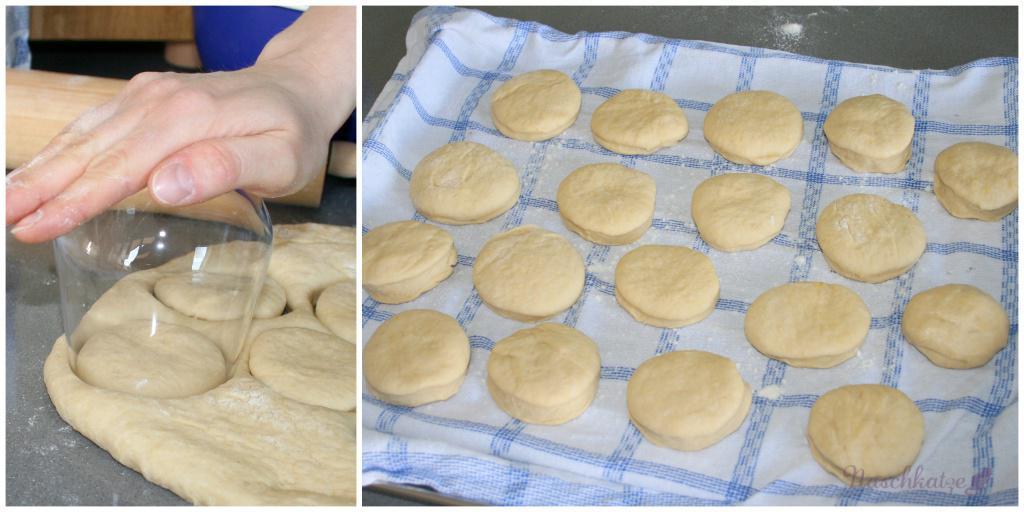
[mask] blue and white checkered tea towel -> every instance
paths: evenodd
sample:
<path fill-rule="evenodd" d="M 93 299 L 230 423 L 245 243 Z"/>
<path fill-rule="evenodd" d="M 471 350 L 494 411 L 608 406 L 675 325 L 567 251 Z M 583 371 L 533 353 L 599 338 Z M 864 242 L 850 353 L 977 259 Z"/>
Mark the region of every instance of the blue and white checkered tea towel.
<path fill-rule="evenodd" d="M 417 300 L 393 307 L 364 300 L 364 342 L 391 314 L 411 308 L 433 308 L 456 317 L 470 336 L 473 356 L 464 386 L 451 400 L 413 409 L 388 405 L 364 394 L 364 483 L 384 481 L 427 485 L 445 494 L 482 502 L 511 505 L 800 504 L 1013 504 L 1017 502 L 1017 212 L 997 222 L 959 220 L 947 214 L 932 195 L 932 165 L 938 152 L 958 141 L 980 140 L 1017 149 L 1017 59 L 985 59 L 944 71 L 912 71 L 818 59 L 776 51 L 626 33 L 565 34 L 540 24 L 495 18 L 473 10 L 430 8 L 417 14 L 407 36 L 408 52 L 365 120 L 363 181 L 364 231 L 391 221 L 418 218 L 407 193 L 410 172 L 425 154 L 448 142 L 473 139 L 513 160 L 522 176 L 522 198 L 509 212 L 483 225 L 442 226 L 453 234 L 460 257 L 453 276 Z M 491 400 L 485 388 L 485 364 L 493 343 L 526 325 L 494 315 L 474 292 L 470 276 L 475 255 L 490 236 L 520 224 L 536 224 L 566 236 L 586 259 L 587 273 L 584 294 L 572 308 L 553 319 L 582 330 L 600 345 L 603 368 L 597 399 L 584 415 L 562 426 L 529 426 L 504 414 Z M 635 367 L 655 355 L 677 349 L 702 349 L 732 358 L 756 392 L 751 412 L 738 431 L 707 450 L 685 453 L 657 447 L 644 440 L 626 417 L 625 386 Z M 822 392 L 851 383 L 882 383 L 897 387 L 915 400 L 926 420 L 926 439 L 916 464 L 904 478 L 862 488 L 847 488 L 816 464 L 804 439 L 809 409 Z M 873 316 L 869 337 L 856 357 L 829 370 L 794 368 L 762 356 L 746 342 L 741 325 L 748 305 L 769 287 L 802 279 L 846 284 L 865 300 Z M 819 210 L 837 197 L 860 192 L 877 194 L 913 209 L 926 225 L 928 250 L 911 272 L 880 285 L 852 282 L 830 271 L 815 241 L 814 226 Z M 709 253 L 721 281 L 721 298 L 709 319 L 678 330 L 639 325 L 614 300 L 614 266 L 622 254 L 642 243 L 679 244 Z M 1010 344 L 982 369 L 952 370 L 935 367 L 901 337 L 899 320 L 908 299 L 920 291 L 949 282 L 972 283 L 1000 300 L 1013 321 Z M 618 162 L 650 174 L 657 181 L 657 204 L 653 226 L 637 244 L 623 247 L 595 246 L 564 229 L 554 200 L 558 183 L 576 167 L 594 162 Z M 757 251 L 727 254 L 709 249 L 698 236 L 688 209 L 693 187 L 709 176 L 734 170 L 768 174 L 791 190 L 794 205 L 781 234 Z M 714 154 L 700 133 L 705 112 L 720 97 L 745 89 L 769 89 L 790 98 L 804 114 L 806 139 L 792 156 L 766 168 L 734 165 Z M 821 129 L 826 115 L 840 100 L 870 93 L 882 93 L 908 105 L 918 121 L 908 170 L 894 175 L 860 174 L 843 167 L 829 151 Z M 490 120 L 489 95 L 512 75 L 540 68 L 557 68 L 574 78 L 583 91 L 583 107 L 577 123 L 554 140 L 532 144 L 502 137 Z M 597 105 L 623 88 L 648 88 L 670 94 L 686 112 L 692 130 L 683 143 L 650 156 L 622 157 L 595 144 L 588 125 Z"/>

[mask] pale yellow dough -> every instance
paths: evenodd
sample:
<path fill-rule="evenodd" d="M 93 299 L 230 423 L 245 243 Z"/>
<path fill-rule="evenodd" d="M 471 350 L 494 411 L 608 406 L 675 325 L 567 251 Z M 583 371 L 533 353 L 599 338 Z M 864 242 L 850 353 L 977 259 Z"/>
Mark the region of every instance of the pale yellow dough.
<path fill-rule="evenodd" d="M 445 314 L 430 310 L 407 310 L 396 315 L 380 325 L 365 346 L 363 352 L 363 373 L 369 391 L 380 399 L 393 404 L 413 407 L 450 398 L 458 391 L 465 377 L 470 359 L 469 341 L 464 331 L 455 319 Z"/>
<path fill-rule="evenodd" d="M 585 165 L 573 171 L 559 185 L 557 199 L 560 215 L 567 228 L 589 241 L 606 245 L 620 245 L 632 243 L 641 237 L 650 227 L 655 207 L 655 182 L 648 174 L 620 165 L 607 163 Z"/>
<path fill-rule="evenodd" d="M 868 194 L 852 194 L 835 200 L 822 210 L 816 225 L 816 235 L 824 257 L 834 271 L 850 279 L 872 283 L 883 282 L 905 273 L 918 261 L 926 248 L 926 237 L 923 225 L 911 210 L 891 202 L 879 196 Z"/>
<path fill-rule="evenodd" d="M 694 190 L 691 203 L 691 213 L 701 236 L 712 248 L 727 252 L 753 250 L 765 244 L 775 237 L 782 229 L 791 206 L 791 198 L 789 190 L 774 180 L 765 176 L 751 173 L 727 173 L 704 180 Z"/>
<path fill-rule="evenodd" d="M 750 306 L 744 319 L 744 332 L 750 344 L 766 356 L 783 361 L 792 366 L 814 368 L 827 368 L 835 366 L 854 356 L 864 341 L 870 328 L 871 318 L 866 305 L 858 295 L 844 286 L 819 282 L 797 282 L 777 286 L 761 294 Z"/>
<path fill-rule="evenodd" d="M 897 173 L 904 169 L 909 159 L 916 121 L 904 104 L 882 95 L 876 94 L 850 98 L 837 105 L 829 114 L 823 126 L 831 151 L 848 167 L 858 172 Z"/>
<path fill-rule="evenodd" d="M 821 466 L 848 485 L 857 486 L 868 484 L 872 481 L 894 477 L 904 473 L 916 460 L 924 439 L 924 419 L 921 412 L 910 398 L 898 390 L 878 384 L 844 385 L 823 394 L 812 407 L 806 432 L 812 455 Z"/>
<path fill-rule="evenodd" d="M 382 303 L 395 304 L 411 301 L 433 288 L 450 276 L 457 261 L 457 255 L 453 238 L 445 231 L 435 226 L 410 220 L 390 223 L 377 227 L 364 235 L 362 251 L 363 287 L 372 298 Z"/>
<path fill-rule="evenodd" d="M 600 105 L 594 112 L 591 119 L 591 128 L 595 140 L 602 146 L 617 153 L 629 155 L 647 155 L 676 144 L 685 138 L 689 130 L 688 122 L 683 111 L 670 96 L 659 92 L 637 89 L 628 89 L 622 91 Z"/>
<path fill-rule="evenodd" d="M 744 381 L 732 360 L 705 351 L 685 350 L 663 354 L 646 361 L 636 369 L 627 386 L 627 406 L 630 418 L 646 439 L 654 444 L 682 451 L 697 451 L 711 446 L 737 430 L 747 415 L 752 401 L 752 388 Z"/>
<path fill-rule="evenodd" d="M 248 304 L 239 298 L 246 290 L 249 276 L 243 276 L 215 273 L 180 272 L 160 279 L 154 285 L 154 295 L 168 306 L 196 318 L 203 320 L 233 320 L 241 318 Z M 271 278 L 267 277 L 256 302 L 253 315 L 257 318 L 268 318 L 280 316 L 286 305 L 285 290 Z"/>
<path fill-rule="evenodd" d="M 791 155 L 803 138 L 803 119 L 801 113 L 793 103 L 779 94 L 768 91 L 743 91 L 728 95 L 716 102 L 708 112 L 704 121 L 704 136 L 714 150 L 728 160 L 742 165 L 768 165 Z"/>
<path fill-rule="evenodd" d="M 562 236 L 533 225 L 526 225 L 495 235 L 482 248 L 475 261 L 473 269 L 473 282 L 482 300 L 497 314 L 515 320 L 526 322 L 535 322 L 549 318 L 569 308 L 579 297 L 584 286 L 585 271 L 583 259 L 572 245 Z"/>
<path fill-rule="evenodd" d="M 300 327 L 292 327 L 267 331 L 253 339 L 249 363 L 251 374 L 282 395 L 299 401 L 342 411 L 353 411 L 356 406 L 355 372 L 356 356 L 354 344 L 342 342 L 335 336 Z"/>
<path fill-rule="evenodd" d="M 1018 200 L 1018 156 L 1006 147 L 980 142 L 965 142 L 953 145 L 941 152 L 935 162 L 934 192 L 939 201 L 950 214 L 956 217 L 989 221 L 998 220 L 1016 209 Z"/>
<path fill-rule="evenodd" d="M 568 75 L 556 70 L 545 69 L 528 72 L 515 76 L 496 90 L 491 98 L 491 114 L 495 125 L 502 134 L 514 139 L 526 141 L 540 141 L 550 139 L 568 129 L 576 121 L 582 102 L 582 95 L 577 85 Z"/>
<path fill-rule="evenodd" d="M 719 296 L 719 281 L 710 259 L 704 254 L 684 247 L 661 245 L 645 245 L 631 251 L 622 257 L 616 267 L 615 276 L 615 295 L 618 303 L 638 321 L 654 326 L 674 328 L 699 322 L 711 314 Z"/>
<path fill-rule="evenodd" d="M 546 323 L 530 328 L 519 330 L 495 344 L 487 363 L 487 387 L 496 404 L 509 415 L 527 423 L 554 425 L 565 423 L 581 415 L 589 406 L 597 392 L 601 369 L 600 358 L 597 346 L 590 338 L 575 329 L 561 324 Z"/>
<path fill-rule="evenodd" d="M 355 343 L 356 333 L 356 324 L 358 320 L 358 312 L 356 287 L 354 279 L 345 279 L 323 290 L 317 299 L 315 313 L 317 318 L 337 336 L 350 343 Z"/>
<path fill-rule="evenodd" d="M 915 295 L 908 304 L 902 317 L 902 331 L 907 340 L 936 365 L 948 368 L 975 368 L 987 364 L 1008 342 L 1010 324 L 1008 316 L 999 302 L 974 286 L 959 284 L 950 284 L 930 289 Z"/>
<path fill-rule="evenodd" d="M 456 225 L 482 223 L 497 217 L 513 206 L 519 200 L 520 186 L 519 176 L 513 164 L 503 156 L 481 144 L 467 141 L 462 141 L 447 144 L 435 150 L 422 159 L 414 170 L 409 186 L 410 196 L 416 209 L 427 218 L 440 223 Z"/>

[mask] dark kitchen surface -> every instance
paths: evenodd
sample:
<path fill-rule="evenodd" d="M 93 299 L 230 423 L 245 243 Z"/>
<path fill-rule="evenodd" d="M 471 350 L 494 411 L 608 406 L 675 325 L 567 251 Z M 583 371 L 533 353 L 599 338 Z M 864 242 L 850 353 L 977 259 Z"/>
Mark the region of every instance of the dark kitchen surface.
<path fill-rule="evenodd" d="M 642 32 L 666 37 L 699 40 L 776 49 L 824 58 L 883 65 L 911 69 L 944 69 L 985 57 L 1018 56 L 1017 7 L 666 7 L 488 7 L 478 8 L 497 16 L 541 22 L 565 33 L 615 31 Z M 373 57 L 363 59 L 363 116 L 368 115 L 375 100 L 405 53 L 405 33 L 418 7 L 363 7 L 363 55 Z M 447 503 L 443 497 L 417 492 L 407 494 L 402 486 L 387 485 L 364 488 L 363 505 L 406 505 Z M 802 28 L 797 37 L 781 28 L 790 23 L 800 24 Z"/>

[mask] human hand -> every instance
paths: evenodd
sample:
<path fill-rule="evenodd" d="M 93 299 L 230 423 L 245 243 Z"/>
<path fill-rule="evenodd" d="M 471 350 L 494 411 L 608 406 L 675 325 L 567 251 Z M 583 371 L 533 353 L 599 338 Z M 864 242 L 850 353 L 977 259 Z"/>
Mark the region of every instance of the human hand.
<path fill-rule="evenodd" d="M 17 223 L 12 233 L 19 241 L 34 243 L 57 238 L 146 186 L 155 200 L 166 205 L 193 205 L 239 187 L 263 196 L 285 195 L 299 190 L 324 164 L 330 138 L 350 111 L 353 101 L 337 96 L 337 87 L 321 82 L 340 81 L 351 84 L 355 74 L 341 78 L 323 75 L 337 70 L 311 61 L 309 56 L 270 43 L 264 53 L 273 55 L 242 71 L 198 74 L 144 73 L 134 77 L 116 98 L 80 116 L 31 160 L 6 177 L 6 223 Z"/>

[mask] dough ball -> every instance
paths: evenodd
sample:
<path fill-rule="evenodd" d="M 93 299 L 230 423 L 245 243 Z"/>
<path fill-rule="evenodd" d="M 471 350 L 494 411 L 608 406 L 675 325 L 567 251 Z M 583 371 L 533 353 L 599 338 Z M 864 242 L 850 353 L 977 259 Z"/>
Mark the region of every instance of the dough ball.
<path fill-rule="evenodd" d="M 214 388 L 227 380 L 227 368 L 222 354 L 215 342 L 193 329 L 166 323 L 158 324 L 154 333 L 150 321 L 133 321 L 98 333 L 89 338 L 79 351 L 75 360 L 75 369 L 80 379 L 96 387 L 137 395 L 159 398 L 177 398 L 197 395 Z"/>
<path fill-rule="evenodd" d="M 965 142 L 952 145 L 939 154 L 935 162 L 934 192 L 939 201 L 948 212 L 955 217 L 993 221 L 1001 218 L 1017 208 L 1018 192 L 1018 156 L 1006 147 L 980 142 Z"/>
<path fill-rule="evenodd" d="M 1007 345 L 1010 326 L 1008 316 L 998 301 L 974 286 L 959 284 L 950 284 L 931 289 L 915 295 L 908 304 L 902 317 L 902 328 L 905 338 L 935 364 L 947 368 L 973 368 L 985 365 L 993 356 Z"/>
<path fill-rule="evenodd" d="M 743 165 L 768 165 L 791 155 L 803 138 L 803 119 L 801 113 L 793 103 L 779 94 L 768 91 L 744 91 L 728 95 L 716 102 L 708 112 L 704 122 L 704 136 L 714 150 L 728 160 Z"/>
<path fill-rule="evenodd" d="M 907 470 L 916 460 L 924 439 L 924 417 L 913 401 L 900 391 L 886 386 L 873 384 L 843 386 L 827 392 L 816 401 L 810 412 L 807 435 L 813 457 L 825 469 L 849 485 L 863 485 L 872 481 L 898 476 Z"/>
<path fill-rule="evenodd" d="M 835 366 L 854 356 L 864 341 L 870 327 L 871 317 L 866 305 L 858 295 L 844 286 L 819 282 L 796 282 L 775 287 L 761 294 L 750 306 L 745 317 L 744 330 L 748 341 L 759 351 L 769 357 L 783 361 L 792 366 L 814 368 L 827 368 Z"/>
<path fill-rule="evenodd" d="M 543 141 L 558 135 L 570 127 L 575 121 L 580 110 L 582 97 L 579 88 L 569 76 L 556 70 L 538 70 L 518 75 L 505 83 L 495 91 L 491 98 L 491 114 L 495 125 L 500 132 L 510 138 L 526 141 Z"/>
<path fill-rule="evenodd" d="M 516 169 L 510 161 L 493 150 L 474 142 L 462 141 L 445 145 L 435 150 L 422 159 L 414 170 L 410 183 L 410 195 L 415 208 L 427 218 L 445 224 L 460 225 L 486 222 L 504 213 L 518 201 L 520 190 L 520 182 Z"/>
<path fill-rule="evenodd" d="M 603 245 L 620 245 L 632 243 L 641 237 L 651 225 L 655 204 L 655 182 L 648 174 L 616 164 L 591 164 L 576 169 L 561 182 L 557 194 L 558 207 L 563 221 L 568 228 L 588 240 Z"/>
<path fill-rule="evenodd" d="M 585 271 L 583 259 L 571 244 L 562 236 L 533 225 L 526 225 L 495 235 L 484 245 L 476 259 L 473 269 L 473 282 L 482 300 L 497 314 L 517 321 L 534 322 L 549 318 L 568 308 L 579 298 L 584 285 Z"/>
<path fill-rule="evenodd" d="M 630 418 L 647 440 L 656 445 L 683 451 L 696 451 L 711 446 L 738 429 L 748 412 L 752 401 L 752 391 L 730 359 L 704 351 L 686 350 L 667 353 L 647 360 L 637 368 L 627 384 L 627 405 Z"/>
<path fill-rule="evenodd" d="M 394 316 L 380 325 L 363 349 L 363 374 L 367 383 L 367 390 L 380 399 L 393 404 L 413 407 L 450 398 L 458 391 L 466 374 L 470 358 L 470 345 L 466 334 L 455 319 L 445 314 L 430 310 L 406 310 Z"/>
<path fill-rule="evenodd" d="M 591 121 L 591 128 L 596 142 L 608 149 L 617 153 L 629 155 L 645 155 L 676 144 L 685 138 L 688 133 L 688 122 L 682 109 L 668 95 L 658 92 L 636 89 L 626 89 L 601 104 L 593 113 Z"/>
<path fill-rule="evenodd" d="M 904 104 L 882 95 L 876 94 L 850 98 L 837 105 L 827 117 L 823 127 L 831 150 L 848 168 L 861 172 L 894 173 L 902 171 L 909 159 L 916 121 Z"/>
<path fill-rule="evenodd" d="M 853 194 L 835 200 L 823 210 L 816 224 L 816 236 L 824 257 L 834 271 L 850 279 L 872 283 L 880 283 L 905 273 L 914 265 L 924 252 L 926 245 L 926 237 L 923 225 L 911 210 L 891 202 L 879 196 L 868 194 Z"/>
<path fill-rule="evenodd" d="M 709 316 L 714 309 L 719 295 L 719 282 L 711 260 L 704 254 L 684 247 L 663 245 L 645 245 L 624 254 L 615 268 L 615 293 L 618 303 L 638 321 L 654 326 L 673 328 L 695 323 Z"/>
<path fill-rule="evenodd" d="M 788 189 L 771 178 L 762 175 L 747 173 L 730 173 L 709 178 L 698 185 L 692 194 L 691 213 L 702 238 L 713 248 L 727 252 L 753 250 L 765 244 L 776 236 L 782 229 L 791 206 L 791 197 Z"/>
<path fill-rule="evenodd" d="M 415 221 L 401 221 L 382 225 L 363 236 L 363 287 L 371 297 L 381 303 L 396 304 L 411 301 L 432 288 L 451 275 L 457 260 L 453 237 L 445 231 L 432 225 Z"/>
<path fill-rule="evenodd" d="M 153 290 L 154 296 L 167 306 L 185 315 L 203 320 L 220 321 L 236 320 L 242 318 L 247 305 L 246 295 L 253 289 L 252 279 L 248 276 L 240 276 L 224 274 L 183 272 L 169 275 L 156 281 Z M 267 277 L 257 299 L 253 313 L 255 318 L 268 318 L 280 315 L 286 304 L 285 290 L 271 278 Z"/>
<path fill-rule="evenodd" d="M 279 393 L 291 399 L 305 403 L 342 411 L 354 410 L 356 404 L 355 381 L 355 346 L 336 337 L 305 328 L 292 327 L 265 331 L 253 340 L 249 361 L 249 367 L 252 375 Z"/>
<path fill-rule="evenodd" d="M 596 344 L 581 332 L 561 324 L 546 323 L 530 328 L 519 330 L 495 344 L 487 363 L 487 386 L 491 396 L 500 408 L 513 417 L 528 423 L 548 425 L 562 424 L 579 416 L 589 407 L 597 392 L 601 369 L 600 356 Z"/>
<path fill-rule="evenodd" d="M 357 316 L 357 299 L 354 279 L 346 279 L 325 289 L 318 298 L 315 313 L 318 319 L 337 336 L 350 343 L 355 343 Z"/>

